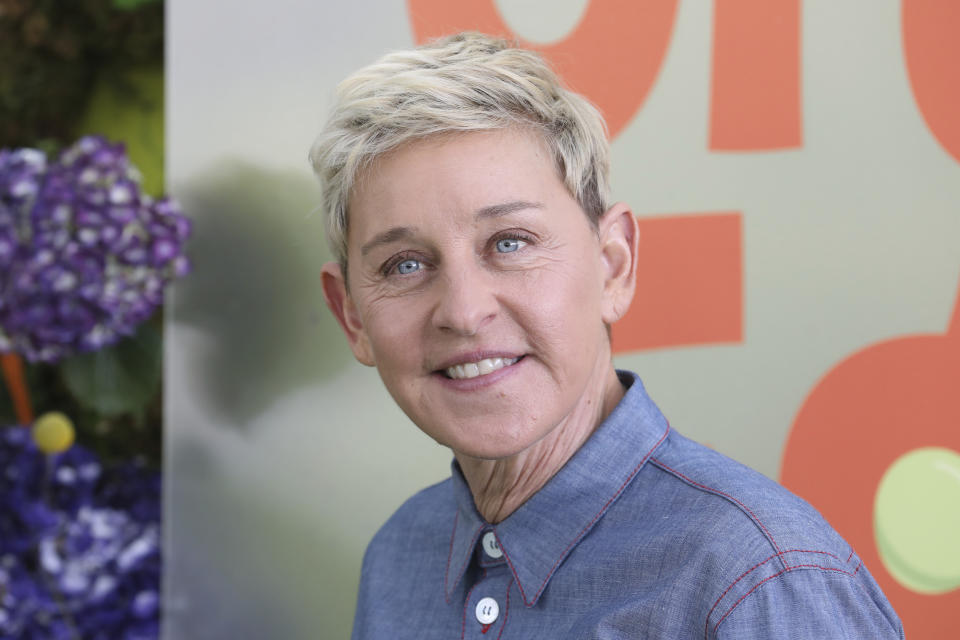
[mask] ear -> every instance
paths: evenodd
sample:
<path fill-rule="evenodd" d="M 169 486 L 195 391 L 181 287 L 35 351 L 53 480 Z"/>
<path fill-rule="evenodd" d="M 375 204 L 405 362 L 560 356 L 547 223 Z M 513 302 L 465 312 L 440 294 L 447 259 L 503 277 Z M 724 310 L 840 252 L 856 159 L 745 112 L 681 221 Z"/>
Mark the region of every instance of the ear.
<path fill-rule="evenodd" d="M 603 298 L 602 305 L 603 321 L 609 325 L 620 319 L 626 312 L 633 298 L 636 282 L 636 278 L 639 231 L 637 221 L 628 207 L 622 203 L 617 203 L 604 213 L 599 222 L 598 229 L 602 262 L 604 269 Z"/>
<path fill-rule="evenodd" d="M 347 289 L 345 277 L 339 264 L 335 262 L 328 262 L 323 267 L 321 273 L 323 294 L 327 305 L 336 318 L 344 332 L 355 357 L 361 363 L 368 366 L 375 366 L 372 350 L 357 309 Z"/>

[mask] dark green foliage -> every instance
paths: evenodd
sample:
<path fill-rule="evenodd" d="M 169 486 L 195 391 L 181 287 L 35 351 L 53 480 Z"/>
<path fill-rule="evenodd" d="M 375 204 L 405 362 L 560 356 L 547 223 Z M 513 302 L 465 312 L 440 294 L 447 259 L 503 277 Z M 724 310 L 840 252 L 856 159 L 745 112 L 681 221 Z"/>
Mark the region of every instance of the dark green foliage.
<path fill-rule="evenodd" d="M 0 0 L 0 147 L 46 146 L 57 147 L 66 145 L 76 136 L 75 124 L 83 113 L 95 79 L 104 70 L 120 72 L 146 64 L 162 62 L 163 56 L 163 3 L 155 1 L 142 2 L 117 2 L 110 0 Z"/>

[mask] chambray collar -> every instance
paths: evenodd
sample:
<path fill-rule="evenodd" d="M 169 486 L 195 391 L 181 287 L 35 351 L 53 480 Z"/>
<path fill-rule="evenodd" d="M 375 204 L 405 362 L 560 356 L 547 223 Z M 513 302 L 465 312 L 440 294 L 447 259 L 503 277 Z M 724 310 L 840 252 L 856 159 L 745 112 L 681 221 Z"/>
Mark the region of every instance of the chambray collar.
<path fill-rule="evenodd" d="M 457 508 L 454 519 L 444 584 L 446 598 L 449 602 L 469 563 L 479 537 L 484 530 L 494 530 L 526 606 L 535 605 L 556 570 L 570 552 L 601 518 L 629 484 L 670 432 L 667 421 L 649 398 L 636 374 L 618 370 L 620 381 L 627 388 L 624 397 L 602 424 L 556 475 L 539 491 L 505 520 L 495 526 L 487 523 L 477 511 L 471 493 L 456 461 L 452 462 L 452 482 Z"/>

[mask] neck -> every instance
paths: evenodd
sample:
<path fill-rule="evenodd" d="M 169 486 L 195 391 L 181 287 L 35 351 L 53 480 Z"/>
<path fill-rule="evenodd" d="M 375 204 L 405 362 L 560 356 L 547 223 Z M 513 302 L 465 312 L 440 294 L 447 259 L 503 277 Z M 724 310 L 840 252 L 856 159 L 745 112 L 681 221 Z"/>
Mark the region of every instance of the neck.
<path fill-rule="evenodd" d="M 485 520 L 494 524 L 504 520 L 545 485 L 579 449 L 622 398 L 624 391 L 612 366 L 608 366 L 608 372 L 596 376 L 597 380 L 586 391 L 571 413 L 545 437 L 520 453 L 507 458 L 492 460 L 477 458 L 454 452 L 473 496 L 476 507 Z"/>

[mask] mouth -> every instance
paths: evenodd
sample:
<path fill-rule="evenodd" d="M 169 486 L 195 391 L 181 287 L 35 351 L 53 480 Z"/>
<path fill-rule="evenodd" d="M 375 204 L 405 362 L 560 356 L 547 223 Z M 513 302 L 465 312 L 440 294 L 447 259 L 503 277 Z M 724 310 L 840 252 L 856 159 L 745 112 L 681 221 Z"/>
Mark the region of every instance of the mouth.
<path fill-rule="evenodd" d="M 473 362 L 460 363 L 445 368 L 440 371 L 449 379 L 459 380 L 475 378 L 493 373 L 504 368 L 515 364 L 521 360 L 523 356 L 516 357 L 498 357 L 486 358 Z"/>

